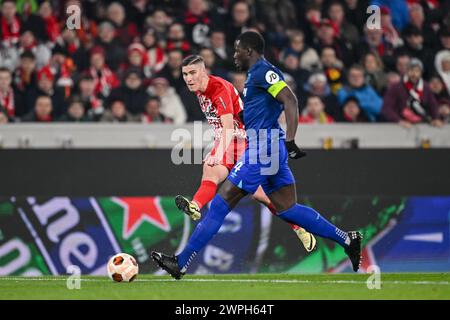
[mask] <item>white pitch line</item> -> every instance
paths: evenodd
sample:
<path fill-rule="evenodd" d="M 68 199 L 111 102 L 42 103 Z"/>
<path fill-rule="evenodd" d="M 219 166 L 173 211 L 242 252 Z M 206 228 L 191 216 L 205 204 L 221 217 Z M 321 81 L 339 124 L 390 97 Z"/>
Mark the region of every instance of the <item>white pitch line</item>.
<path fill-rule="evenodd" d="M 278 283 L 301 284 L 366 284 L 366 281 L 346 280 L 292 280 L 270 279 L 184 279 L 180 282 L 216 282 L 259 283 Z M 450 281 L 381 281 L 382 284 L 428 285 L 450 285 Z M 0 277 L 0 281 L 63 281 L 67 281 L 67 278 L 44 278 L 22 277 Z M 133 282 L 177 282 L 177 280 L 171 279 L 137 279 Z M 81 279 L 81 281 L 88 282 L 108 282 L 112 281 L 106 278 L 104 279 Z"/>

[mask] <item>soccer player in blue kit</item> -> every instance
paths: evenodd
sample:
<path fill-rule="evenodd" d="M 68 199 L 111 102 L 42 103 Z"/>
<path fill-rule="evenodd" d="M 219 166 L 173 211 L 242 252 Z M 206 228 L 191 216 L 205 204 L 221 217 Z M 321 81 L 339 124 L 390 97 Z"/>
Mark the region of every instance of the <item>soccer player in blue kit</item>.
<path fill-rule="evenodd" d="M 193 258 L 212 238 L 219 230 L 226 216 L 243 197 L 254 193 L 260 184 L 278 212 L 278 217 L 288 222 L 303 226 L 309 232 L 334 241 L 341 245 L 350 259 L 355 273 L 359 268 L 361 261 L 361 243 L 362 235 L 357 231 L 344 232 L 332 224 L 313 209 L 297 203 L 295 180 L 288 164 L 288 158 L 297 159 L 306 155 L 294 142 L 298 124 L 298 101 L 284 80 L 282 73 L 264 58 L 264 38 L 256 31 L 248 31 L 241 34 L 236 40 L 234 58 L 236 66 L 242 70 L 248 70 L 244 93 L 244 119 L 247 135 L 248 144 L 244 154 L 235 165 L 212 201 L 209 211 L 196 227 L 183 251 L 178 256 L 169 256 L 159 252 L 152 252 L 152 257 L 158 265 L 176 279 L 181 279 Z M 278 118 L 283 110 L 285 111 L 287 127 L 286 134 L 279 125 Z"/>

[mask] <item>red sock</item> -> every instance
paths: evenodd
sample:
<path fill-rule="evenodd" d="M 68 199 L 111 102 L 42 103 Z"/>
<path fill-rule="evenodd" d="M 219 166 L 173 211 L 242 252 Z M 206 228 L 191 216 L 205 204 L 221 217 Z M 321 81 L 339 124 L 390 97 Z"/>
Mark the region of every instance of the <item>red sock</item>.
<path fill-rule="evenodd" d="M 267 205 L 266 206 L 270 211 L 273 215 L 277 215 L 277 212 L 275 208 L 271 202 Z M 289 223 L 292 229 L 295 231 L 299 229 L 301 228 L 297 225 L 290 223 Z"/>
<path fill-rule="evenodd" d="M 211 181 L 207 180 L 202 180 L 201 184 L 199 188 L 193 198 L 193 202 L 194 200 L 198 205 L 200 209 L 206 204 L 213 199 L 216 193 L 217 189 L 217 184 Z"/>

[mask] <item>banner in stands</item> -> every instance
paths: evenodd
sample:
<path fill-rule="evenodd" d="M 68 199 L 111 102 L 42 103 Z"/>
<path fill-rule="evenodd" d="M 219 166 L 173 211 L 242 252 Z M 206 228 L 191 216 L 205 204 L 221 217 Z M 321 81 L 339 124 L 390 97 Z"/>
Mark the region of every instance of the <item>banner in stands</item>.
<path fill-rule="evenodd" d="M 135 256 L 139 263 L 141 273 L 164 274 L 149 257 L 150 251 L 155 250 L 171 253 L 180 251 L 184 246 L 195 224 L 177 209 L 172 197 L 150 197 L 42 198 L 24 197 L 0 199 L 0 275 L 23 275 L 27 276 L 67 274 L 68 265 L 77 265 L 83 274 L 106 275 L 105 265 L 110 257 L 117 252 L 126 252 Z M 301 202 L 312 206 L 344 230 L 360 230 L 364 236 L 362 273 L 371 265 L 376 265 L 384 272 L 418 272 L 450 270 L 449 234 L 450 228 L 450 196 L 445 197 L 327 196 L 302 197 Z M 267 209 L 249 198 L 245 198 L 227 217 L 219 232 L 200 253 L 191 265 L 189 272 L 198 274 L 219 273 L 292 273 L 351 272 L 350 264 L 342 248 L 330 241 L 318 238 L 317 250 L 307 255 L 295 234 L 286 223 L 271 215 Z"/>

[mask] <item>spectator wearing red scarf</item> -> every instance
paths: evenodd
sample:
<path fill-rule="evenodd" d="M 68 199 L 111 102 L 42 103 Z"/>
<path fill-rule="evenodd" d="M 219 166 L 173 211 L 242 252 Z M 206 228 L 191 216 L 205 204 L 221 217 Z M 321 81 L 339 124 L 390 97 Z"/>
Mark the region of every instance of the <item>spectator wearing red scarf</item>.
<path fill-rule="evenodd" d="M 127 47 L 131 43 L 136 40 L 139 36 L 137 25 L 133 22 L 128 21 L 126 16 L 126 12 L 123 6 L 118 2 L 113 2 L 108 6 L 107 11 L 107 19 L 114 25 L 116 32 L 116 36 L 123 47 Z"/>
<path fill-rule="evenodd" d="M 26 51 L 20 55 L 20 60 L 19 65 L 14 74 L 13 78 L 14 86 L 18 91 L 22 95 L 27 96 L 31 90 L 36 89 L 37 83 L 37 77 L 36 60 L 34 54 L 30 51 Z"/>
<path fill-rule="evenodd" d="M 15 1 L 11 0 L 4 0 L 1 5 L 0 28 L 0 39 L 5 47 L 10 47 L 18 43 L 20 34 L 21 22 L 16 15 L 16 5 Z"/>
<path fill-rule="evenodd" d="M 205 0 L 188 0 L 187 5 L 187 9 L 184 14 L 182 20 L 186 28 L 186 33 L 188 40 L 192 45 L 196 46 L 200 46 L 204 45 L 207 38 L 212 25 L 207 4 Z"/>
<path fill-rule="evenodd" d="M 75 31 L 64 28 L 59 36 L 56 41 L 56 46 L 60 46 L 67 52 L 68 56 L 72 58 L 75 66 L 76 66 L 77 70 L 84 70 L 88 68 L 89 64 L 89 53 L 81 44 L 81 42 L 77 35 Z"/>
<path fill-rule="evenodd" d="M 144 71 L 148 78 L 153 77 L 157 73 L 162 70 L 167 60 L 166 52 L 159 46 L 157 36 L 155 31 L 153 28 L 149 28 L 142 34 L 142 43 L 146 50 L 147 59 L 147 63 L 146 67 Z"/>
<path fill-rule="evenodd" d="M 438 107 L 436 100 L 428 84 L 422 79 L 423 65 L 419 59 L 413 58 L 408 65 L 407 73 L 400 82 L 394 84 L 389 87 L 384 97 L 384 101 L 381 113 L 388 122 L 397 122 L 401 125 L 408 128 L 417 123 L 424 122 L 428 122 L 435 126 L 439 127 L 443 125 L 441 120 L 439 120 Z"/>
<path fill-rule="evenodd" d="M 54 43 L 60 34 L 60 29 L 59 24 L 57 19 L 53 14 L 53 9 L 49 1 L 46 1 L 42 2 L 39 9 L 39 13 L 40 17 L 44 20 L 46 34 L 50 42 Z"/>
<path fill-rule="evenodd" d="M 166 47 L 166 51 L 169 51 L 177 49 L 182 51 L 184 56 L 185 56 L 189 55 L 191 51 L 191 47 L 190 43 L 186 39 L 183 25 L 180 23 L 174 23 L 169 27 Z"/>
<path fill-rule="evenodd" d="M 93 77 L 95 84 L 95 94 L 99 95 L 104 98 L 108 97 L 113 89 L 121 84 L 120 83 L 117 77 L 105 63 L 105 52 L 102 47 L 96 46 L 91 51 L 90 63 L 89 74 Z"/>
<path fill-rule="evenodd" d="M 136 42 L 131 44 L 128 46 L 127 55 L 128 58 L 126 62 L 122 63 L 123 64 L 119 67 L 118 76 L 122 79 L 126 72 L 130 67 L 138 68 L 143 71 L 145 77 L 152 77 L 148 67 L 148 59 L 146 50 L 144 46 L 140 43 Z"/>
<path fill-rule="evenodd" d="M 44 95 L 50 97 L 52 101 L 52 116 L 56 117 L 60 116 L 66 112 L 66 103 L 64 91 L 61 87 L 54 87 L 55 77 L 50 67 L 46 66 L 38 71 L 37 76 L 37 88 L 33 90 L 26 96 L 27 106 L 27 110 L 33 109 L 35 105 L 37 97 Z"/>
<path fill-rule="evenodd" d="M 34 31 L 30 29 L 22 30 L 22 34 L 20 35 L 18 51 L 19 55 L 26 51 L 31 51 L 35 55 L 37 68 L 41 68 L 48 64 L 50 60 L 51 56 L 51 52 L 49 48 L 41 43 L 36 39 Z"/>
<path fill-rule="evenodd" d="M 12 75 L 8 68 L 0 68 L 0 105 L 6 112 L 9 118 L 12 119 L 22 116 L 25 112 L 23 109 L 23 105 L 21 95 L 17 94 L 11 85 L 12 81 Z"/>
<path fill-rule="evenodd" d="M 39 95 L 36 99 L 35 104 L 33 110 L 22 119 L 25 122 L 41 122 L 45 123 L 48 122 L 53 122 L 54 118 L 52 114 L 53 109 L 52 100 L 49 96 L 43 95 Z"/>

